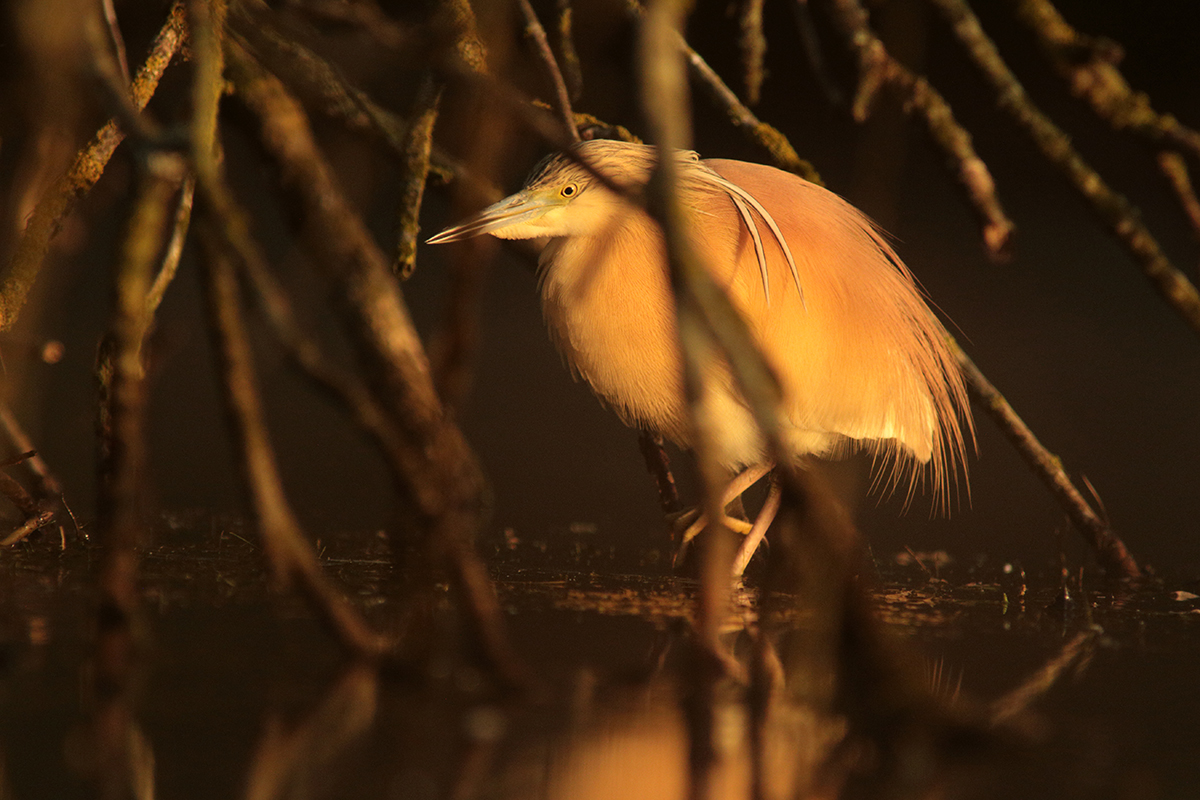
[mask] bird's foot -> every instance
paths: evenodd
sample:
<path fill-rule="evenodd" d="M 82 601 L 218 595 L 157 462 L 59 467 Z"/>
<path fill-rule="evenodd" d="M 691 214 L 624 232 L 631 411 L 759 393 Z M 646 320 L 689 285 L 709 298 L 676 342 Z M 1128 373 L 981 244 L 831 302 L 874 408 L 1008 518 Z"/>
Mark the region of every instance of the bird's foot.
<path fill-rule="evenodd" d="M 672 561 L 673 566 L 682 563 L 691 542 L 708 524 L 708 517 L 698 508 L 690 508 L 667 517 L 672 533 L 672 539 L 679 543 Z M 752 523 L 742 517 L 730 514 L 728 508 L 722 522 L 727 528 L 744 536 L 749 534 L 752 529 Z"/>

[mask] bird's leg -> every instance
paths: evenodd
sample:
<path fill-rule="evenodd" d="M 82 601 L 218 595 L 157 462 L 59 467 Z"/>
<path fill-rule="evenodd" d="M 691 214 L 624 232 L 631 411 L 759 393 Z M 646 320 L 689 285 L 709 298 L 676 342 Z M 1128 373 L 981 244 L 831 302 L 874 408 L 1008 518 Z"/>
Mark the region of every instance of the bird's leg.
<path fill-rule="evenodd" d="M 722 506 L 726 507 L 746 491 L 772 469 L 772 464 L 750 466 L 734 477 L 722 496 Z M 676 560 L 680 557 L 688 544 L 708 523 L 707 517 L 696 509 L 697 516 L 686 529 L 682 535 Z M 744 534 L 748 533 L 752 528 L 746 521 L 727 516 L 723 522 L 731 529 Z M 687 518 L 681 516 L 681 521 Z"/>
<path fill-rule="evenodd" d="M 740 577 L 765 536 L 767 530 L 777 514 L 781 504 L 782 490 L 778 480 L 773 479 L 765 501 L 749 532 L 741 544 L 734 561 L 733 572 L 733 577 Z"/>
<path fill-rule="evenodd" d="M 664 447 L 662 436 L 642 429 L 639 433 L 639 446 L 648 470 L 654 478 L 658 492 L 660 504 L 665 514 L 669 516 L 679 514 L 681 507 L 674 477 L 670 469 L 669 459 Z"/>

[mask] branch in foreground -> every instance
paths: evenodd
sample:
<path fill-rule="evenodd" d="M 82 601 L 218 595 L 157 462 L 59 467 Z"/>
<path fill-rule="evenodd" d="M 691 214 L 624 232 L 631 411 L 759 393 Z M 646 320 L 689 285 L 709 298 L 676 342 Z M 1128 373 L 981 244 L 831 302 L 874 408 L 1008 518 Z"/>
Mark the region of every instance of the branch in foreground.
<path fill-rule="evenodd" d="M 371 658 L 380 656 L 389 649 L 389 643 L 370 629 L 350 603 L 330 584 L 286 499 L 275 458 L 266 429 L 265 419 L 254 373 L 248 336 L 238 307 L 240 302 L 236 276 L 228 258 L 216 244 L 217 237 L 209 225 L 204 237 L 207 245 L 207 286 L 211 323 L 222 364 L 221 382 L 229 409 L 264 553 L 275 580 L 282 586 L 290 586 L 294 581 L 339 643 L 356 656 Z"/>
<path fill-rule="evenodd" d="M 93 138 L 87 147 L 79 153 L 67 173 L 51 186 L 36 205 L 18 245 L 5 270 L 0 289 L 0 330 L 8 330 L 13 326 L 43 263 L 51 242 L 61 228 L 64 220 L 81 197 L 88 193 L 101 176 L 113 153 L 126 135 L 114 121 L 109 121 Z M 156 89 L 163 74 L 184 40 L 186 25 L 182 4 L 176 3 L 171 9 L 167 20 L 155 39 L 147 59 L 139 70 L 131 88 L 132 102 L 137 109 L 143 109 Z"/>
<path fill-rule="evenodd" d="M 1071 145 L 1069 136 L 1033 104 L 980 25 L 979 20 L 963 0 L 930 0 L 943 14 L 995 91 L 1000 107 L 1013 117 L 1033 140 L 1045 158 L 1060 169 L 1130 254 L 1165 301 L 1180 315 L 1196 334 L 1200 335 L 1200 293 L 1182 272 L 1175 267 L 1142 221 L 1139 211 L 1122 195 L 1110 188 L 1103 179 L 1079 154 Z"/>
<path fill-rule="evenodd" d="M 1122 541 L 1090 506 L 1068 476 L 1059 458 L 1045 448 L 1007 402 L 1001 393 L 991 384 L 957 343 L 951 342 L 967 382 L 969 391 L 988 413 L 1037 475 L 1043 480 L 1076 527 L 1092 547 L 1102 565 L 1125 578 L 1136 579 L 1141 577 L 1140 569 Z"/>
<path fill-rule="evenodd" d="M 480 525 L 485 485 L 479 465 L 461 432 L 446 413 L 434 389 L 429 364 L 387 260 L 359 216 L 346 199 L 315 142 L 304 112 L 276 78 L 268 74 L 238 45 L 228 41 L 227 56 L 236 91 L 260 120 L 263 144 L 279 165 L 284 182 L 301 208 L 303 223 L 314 247 L 314 258 L 341 295 L 342 321 L 371 382 L 371 388 L 401 432 L 405 444 L 403 458 L 391 453 L 400 491 L 413 501 L 431 563 L 446 567 L 471 622 L 475 636 L 498 676 L 515 686 L 526 682 L 525 671 L 508 643 L 500 608 L 486 571 L 474 549 L 473 538 Z"/>
<path fill-rule="evenodd" d="M 704 59 L 687 42 L 681 33 L 676 31 L 671 34 L 676 46 L 684 55 L 689 73 L 707 92 L 714 103 L 725 111 L 731 123 L 745 134 L 752 141 L 766 150 L 775 166 L 794 173 L 814 183 L 823 185 L 817 172 L 811 163 L 801 158 L 785 135 L 776 128 L 760 120 L 737 96 Z M 637 0 L 626 0 L 629 12 L 636 21 L 643 15 L 642 7 Z"/>
<path fill-rule="evenodd" d="M 832 0 L 837 21 L 848 44 L 857 54 L 859 69 L 859 84 L 853 106 L 855 121 L 862 122 L 868 117 L 871 105 L 879 89 L 886 84 L 892 85 L 903 96 L 905 112 L 919 114 L 932 138 L 956 167 L 959 181 L 982 224 L 985 248 L 993 259 L 1002 260 L 1010 254 L 1014 225 L 1005 212 L 996 194 L 994 181 L 986 165 L 974 150 L 971 136 L 957 121 L 950 106 L 923 76 L 916 75 L 896 60 L 869 26 L 867 12 L 858 0 Z"/>
<path fill-rule="evenodd" d="M 243 464 L 244 475 L 268 564 L 276 580 L 285 585 L 295 580 L 323 622 L 347 650 L 362 657 L 378 657 L 388 648 L 388 643 L 369 629 L 352 606 L 330 586 L 286 499 L 270 441 L 254 373 L 252 353 L 242 316 L 236 275 L 220 234 L 235 216 L 224 181 L 217 150 L 216 132 L 219 102 L 224 86 L 222 50 L 223 8 L 218 4 L 211 8 L 202 0 L 191 4 L 192 42 L 196 63 L 193 86 L 192 155 L 197 185 L 207 203 L 209 216 L 202 240 L 207 247 L 206 284 L 211 328 L 222 365 L 222 385 Z"/>

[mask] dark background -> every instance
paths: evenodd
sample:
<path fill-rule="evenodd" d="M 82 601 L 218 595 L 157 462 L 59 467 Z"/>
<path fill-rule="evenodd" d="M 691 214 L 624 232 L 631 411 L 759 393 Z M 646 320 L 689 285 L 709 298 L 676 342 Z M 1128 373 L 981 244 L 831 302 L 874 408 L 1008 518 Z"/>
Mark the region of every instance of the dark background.
<path fill-rule="evenodd" d="M 766 3 L 769 75 L 757 113 L 782 130 L 832 187 L 880 221 L 976 362 L 1073 474 L 1088 477 L 1115 528 L 1138 558 L 1162 570 L 1200 570 L 1200 421 L 1200 343 L 1020 130 L 995 107 L 992 96 L 940 19 L 917 3 L 891 9 L 894 49 L 925 72 L 951 103 L 996 178 L 1001 199 L 1018 226 L 1015 256 L 1006 264 L 990 263 L 979 242 L 977 225 L 950 171 L 922 131 L 881 108 L 870 126 L 856 126 L 845 107 L 831 106 L 810 75 L 788 3 Z M 530 264 L 503 251 L 487 274 L 473 386 L 460 417 L 496 492 L 492 532 L 508 527 L 525 539 L 570 534 L 623 553 L 666 544 L 661 516 L 632 433 L 569 376 L 545 336 Z M 19 329 L 1 337 L 10 398 L 48 460 L 65 481 L 68 501 L 81 517 L 90 516 L 94 491 L 92 362 L 109 309 L 107 281 L 132 174 L 126 153 L 119 151 L 106 175 L 62 234 Z M 209 353 L 193 252 L 164 304 L 153 348 L 150 426 L 154 502 L 162 509 L 235 509 L 239 500 Z M 942 548 L 963 559 L 979 553 L 1038 566 L 1051 561 L 1065 516 L 986 417 L 977 414 L 978 456 L 970 458 L 970 491 L 949 519 L 931 518 L 929 498 L 919 498 L 903 513 L 901 498 L 863 499 L 860 519 L 877 553 Z M 326 401 L 312 393 L 264 340 L 259 365 L 290 495 L 311 532 L 386 527 L 393 518 L 394 500 L 381 462 Z M 1175 264 L 1196 277 L 1197 245 L 1147 146 L 1109 129 L 1068 93 L 1004 3 L 980 2 L 977 12 L 1034 99 L 1067 130 L 1086 159 L 1137 205 Z M 1124 73 L 1135 88 L 1148 92 L 1156 108 L 1200 127 L 1200 60 L 1192 2 L 1072 2 L 1057 5 L 1082 32 L 1108 36 L 1125 45 Z M 578 108 L 642 132 L 637 120 L 628 26 L 603 2 L 580 4 L 575 22 L 586 87 Z M 238 190 L 255 212 L 258 230 L 316 326 L 333 329 L 323 294 L 270 191 L 273 179 L 248 136 L 229 127 L 225 139 Z M 326 151 L 389 250 L 398 178 L 394 164 L 369 142 L 317 123 Z M 449 304 L 445 248 L 424 247 L 404 292 L 421 330 L 434 337 Z M 734 88 L 740 90 L 733 20 L 722 3 L 700 3 L 688 36 Z M 705 156 L 766 160 L 696 92 L 696 148 Z M 347 73 L 385 100 L 406 97 L 412 75 L 390 75 L 348 46 L 341 51 Z M 520 131 L 506 151 L 503 180 L 510 191 L 548 148 Z M 853 67 L 817 5 L 815 12 L 830 70 L 845 92 L 851 92 Z M 447 190 L 431 189 L 422 221 L 426 236 L 455 221 Z M 529 91 L 549 96 L 527 51 L 517 50 L 503 72 Z M 24 141 L 10 129 L 0 148 L 4 180 L 11 186 Z M 66 343 L 65 359 L 49 366 L 34 357 L 47 338 Z M 175 114 L 169 93 L 183 82 L 177 74 L 165 83 L 158 114 Z M 451 125 L 466 113 L 451 93 L 445 118 Z M 438 139 L 452 150 L 463 138 L 450 127 Z M 134 35 L 130 61 L 141 62 Z M 1084 557 L 1073 537 L 1072 558 Z"/>

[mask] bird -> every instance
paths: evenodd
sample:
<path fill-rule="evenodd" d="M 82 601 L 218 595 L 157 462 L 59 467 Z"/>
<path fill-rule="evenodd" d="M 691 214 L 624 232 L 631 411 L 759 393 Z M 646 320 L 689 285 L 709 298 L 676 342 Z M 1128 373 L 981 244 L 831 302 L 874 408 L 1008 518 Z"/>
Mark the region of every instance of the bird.
<path fill-rule="evenodd" d="M 947 332 L 884 233 L 861 211 L 832 191 L 775 167 L 728 159 L 702 159 L 691 150 L 676 150 L 676 190 L 691 245 L 739 313 L 781 386 L 782 436 L 790 458 L 839 458 L 861 450 L 876 457 L 876 484 L 898 487 L 907 475 L 909 499 L 927 477 L 936 499 L 945 500 L 965 468 L 966 441 L 974 436 L 963 379 Z M 427 240 L 433 245 L 486 234 L 505 239 L 531 239 L 541 243 L 538 278 L 544 316 L 551 337 L 575 377 L 584 381 L 626 424 L 659 435 L 687 450 L 694 442 L 663 230 L 636 199 L 657 165 L 658 147 L 596 138 L 548 156 L 530 174 L 521 190 Z M 764 439 L 726 363 L 714 356 L 705 369 L 713 455 L 732 477 L 724 499 L 732 500 L 774 467 Z M 778 507 L 779 494 L 770 492 L 739 554 L 733 572 L 740 574 Z"/>

